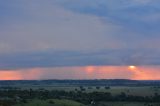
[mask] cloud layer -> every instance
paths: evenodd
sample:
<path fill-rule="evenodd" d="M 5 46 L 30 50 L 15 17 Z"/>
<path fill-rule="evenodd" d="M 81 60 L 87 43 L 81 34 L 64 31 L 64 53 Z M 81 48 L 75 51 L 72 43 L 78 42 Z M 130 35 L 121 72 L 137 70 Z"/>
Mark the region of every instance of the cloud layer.
<path fill-rule="evenodd" d="M 77 66 L 100 65 L 132 65 L 130 64 L 139 65 L 160 65 L 160 47 L 159 49 L 160 41 L 159 31 L 160 25 L 160 1 L 158 0 L 113 0 L 65 0 L 62 1 L 58 0 L 29 0 L 13 0 L 15 1 L 6 0 L 4 1 L 0 1 L 0 69 L 21 69 L 25 68 L 48 67 Z"/>

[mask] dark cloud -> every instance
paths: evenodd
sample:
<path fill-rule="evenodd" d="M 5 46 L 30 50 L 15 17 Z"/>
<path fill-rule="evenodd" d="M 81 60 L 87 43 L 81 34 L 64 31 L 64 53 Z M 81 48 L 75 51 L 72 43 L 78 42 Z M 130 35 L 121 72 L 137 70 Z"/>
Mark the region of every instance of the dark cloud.
<path fill-rule="evenodd" d="M 145 50 L 142 52 L 143 51 L 133 50 L 104 50 L 106 51 L 94 52 L 86 53 L 82 52 L 70 51 L 50 51 L 42 52 L 26 53 L 10 54 L 1 56 L 0 59 L 0 69 L 18 69 L 23 68 L 21 69 L 28 68 L 32 68 L 43 67 L 41 68 L 50 67 L 55 67 L 74 66 L 87 66 L 94 65 L 92 66 L 111 65 L 115 65 L 119 66 L 128 65 L 160 65 L 160 57 L 159 57 L 156 55 L 160 53 L 156 51 Z"/>

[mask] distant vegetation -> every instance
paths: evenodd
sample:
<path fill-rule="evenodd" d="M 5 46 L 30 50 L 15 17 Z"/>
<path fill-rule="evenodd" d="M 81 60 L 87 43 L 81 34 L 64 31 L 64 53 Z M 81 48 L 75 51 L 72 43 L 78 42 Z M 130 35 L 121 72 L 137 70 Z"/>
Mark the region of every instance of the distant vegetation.
<path fill-rule="evenodd" d="M 160 81 L 154 80 L 156 81 L 152 80 L 154 81 L 147 80 L 149 81 L 143 80 L 145 81 L 139 80 L 135 80 L 119 79 L 111 79 L 109 80 L 103 79 L 99 80 L 20 80 L 14 81 L 10 80 L 6 81 L 0 81 L 0 85 L 2 86 L 19 85 L 38 85 L 36 86 L 41 85 L 53 85 L 57 86 L 55 85 L 62 86 L 68 85 L 77 86 L 104 86 L 108 85 L 109 86 L 160 86 Z"/>
<path fill-rule="evenodd" d="M 140 82 L 140 86 L 136 86 L 139 82 L 137 81 L 133 81 L 126 82 L 129 80 L 121 80 L 115 84 L 115 80 L 113 80 L 113 84 L 115 86 L 110 86 L 108 85 L 113 85 L 108 83 L 103 83 L 108 81 L 104 80 L 100 80 L 103 82 L 98 81 L 102 84 L 96 84 L 97 80 L 92 80 L 96 82 L 94 86 L 86 83 L 93 82 L 88 80 L 86 82 L 84 81 L 80 81 L 76 86 L 76 81 L 63 82 L 63 85 L 62 83 L 58 83 L 55 81 L 52 82 L 44 81 L 41 86 L 38 83 L 38 87 L 36 83 L 37 81 L 28 81 L 30 82 L 24 81 L 26 83 L 21 85 L 22 81 L 16 81 L 17 83 L 8 81 L 5 86 L 5 84 L 3 84 L 0 88 L 0 106 L 129 106 L 133 106 L 137 104 L 139 106 L 159 106 L 160 104 L 160 87 L 157 83 L 157 85 L 153 84 L 153 82 L 149 85 L 145 86 L 146 82 L 144 84 Z M 12 83 L 13 85 L 8 86 L 7 83 Z M 133 84 L 133 82 L 136 82 L 137 84 Z M 118 84 L 123 83 L 121 86 Z M 35 89 L 35 84 L 36 84 L 36 88 Z M 147 84 L 149 84 L 149 82 L 147 82 Z M 28 87 L 24 87 L 24 86 L 24 85 Z M 117 103 L 118 105 L 114 104 Z"/>

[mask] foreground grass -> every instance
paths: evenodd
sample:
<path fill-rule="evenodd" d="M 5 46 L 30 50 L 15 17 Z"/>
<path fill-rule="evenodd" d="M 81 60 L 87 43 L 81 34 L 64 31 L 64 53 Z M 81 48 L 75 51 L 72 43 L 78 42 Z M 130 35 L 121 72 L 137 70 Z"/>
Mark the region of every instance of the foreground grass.
<path fill-rule="evenodd" d="M 102 102 L 97 105 L 98 106 L 160 106 L 160 103 L 147 103 L 133 102 Z"/>
<path fill-rule="evenodd" d="M 61 100 L 55 99 L 51 99 L 49 100 L 33 100 L 29 101 L 26 103 L 21 103 L 14 106 L 86 106 L 82 104 L 75 101 L 63 99 Z"/>
<path fill-rule="evenodd" d="M 27 102 L 29 103 L 21 103 L 14 106 L 86 106 L 86 105 L 70 100 L 62 99 L 63 100 L 55 99 L 51 99 L 49 100 L 32 100 Z M 148 103 L 132 102 L 101 102 L 97 103 L 94 105 L 92 106 L 160 106 L 160 103 Z M 91 106 L 92 105 L 87 105 L 87 106 Z"/>

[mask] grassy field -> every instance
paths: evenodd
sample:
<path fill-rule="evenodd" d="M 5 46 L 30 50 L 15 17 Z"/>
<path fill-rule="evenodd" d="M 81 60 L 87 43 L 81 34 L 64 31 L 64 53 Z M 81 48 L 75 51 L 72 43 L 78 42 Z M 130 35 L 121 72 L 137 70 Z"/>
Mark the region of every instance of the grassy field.
<path fill-rule="evenodd" d="M 33 100 L 29 101 L 26 103 L 21 103 L 14 106 L 86 106 L 82 104 L 71 100 L 66 100 L 64 99 L 60 100 L 56 99 L 53 99 L 49 100 Z"/>
<path fill-rule="evenodd" d="M 124 86 L 113 86 L 109 88 L 111 89 L 107 89 L 103 86 L 100 86 L 97 90 L 96 86 L 83 86 L 83 87 L 85 90 L 81 92 L 88 92 L 86 93 L 93 92 L 109 92 L 113 95 L 117 95 L 122 93 L 123 92 L 128 95 L 141 96 L 153 96 L 155 93 L 160 94 L 160 88 L 149 86 L 134 87 Z M 60 99 L 42 100 L 35 99 L 33 100 L 28 100 L 27 103 L 20 103 L 14 106 L 91 106 L 93 105 L 85 105 L 83 104 L 72 100 Z M 152 103 L 134 102 L 100 102 L 92 106 L 159 106 L 160 106 L 160 103 Z M 27 87 L 23 86 L 23 88 L 21 85 L 21 89 L 30 89 L 30 88 L 34 90 L 46 89 L 47 90 L 57 90 L 70 92 L 68 91 L 74 91 L 76 92 L 81 90 L 79 86 L 29 86 L 31 87 L 25 86 Z"/>
<path fill-rule="evenodd" d="M 103 86 L 100 87 L 100 89 L 96 89 L 96 87 L 95 86 L 87 87 L 89 86 L 84 86 L 85 90 L 84 92 L 109 92 L 113 95 L 117 95 L 121 93 L 122 92 L 126 93 L 127 95 L 142 96 L 152 96 L 156 93 L 160 94 L 160 89 L 158 88 L 156 88 L 149 86 L 136 87 L 120 86 L 110 87 L 110 89 L 105 89 L 105 87 Z M 75 89 L 80 90 L 80 87 L 76 86 L 33 86 L 29 87 L 27 86 L 22 86 L 19 88 L 25 89 L 29 89 L 31 88 L 35 90 L 39 89 L 54 90 L 58 90 L 62 91 L 60 90 L 69 91 L 75 91 Z"/>
<path fill-rule="evenodd" d="M 136 84 L 128 84 L 130 85 L 125 84 L 120 86 L 120 84 L 111 86 L 106 86 L 109 84 L 104 84 L 100 85 L 97 81 L 92 82 L 92 84 L 88 83 L 91 81 L 82 82 L 84 81 L 79 82 L 73 81 L 66 82 L 65 80 L 62 85 L 62 83 L 53 83 L 53 84 L 49 81 L 45 81 L 41 83 L 34 81 L 27 82 L 23 81 L 12 82 L 12 87 L 10 84 L 11 82 L 2 82 L 1 81 L 2 85 L 6 84 L 5 86 L 1 86 L 0 89 L 2 96 L 1 100 L 0 105 L 3 103 L 10 103 L 10 105 L 4 105 L 7 106 L 12 106 L 12 104 L 17 104 L 13 106 L 160 106 L 160 82 L 155 82 L 151 81 L 146 83 L 146 82 L 141 83 L 143 84 L 138 85 L 136 81 Z M 100 83 L 104 82 L 103 79 Z M 75 92 L 70 92 L 70 91 L 74 91 Z M 24 84 L 22 83 L 25 82 Z M 68 83 L 70 82 L 71 84 Z M 93 103 L 92 105 L 90 104 Z"/>
<path fill-rule="evenodd" d="M 102 102 L 98 105 L 96 106 L 160 106 L 160 103 L 146 103 L 132 102 Z"/>
<path fill-rule="evenodd" d="M 52 100 L 35 100 L 29 101 L 26 103 L 21 103 L 14 106 L 160 106 L 160 103 L 148 103 L 132 102 L 101 102 L 94 105 L 85 105 L 81 103 L 75 102 L 76 101 L 61 99 L 63 100 L 54 99 L 50 99 Z"/>

